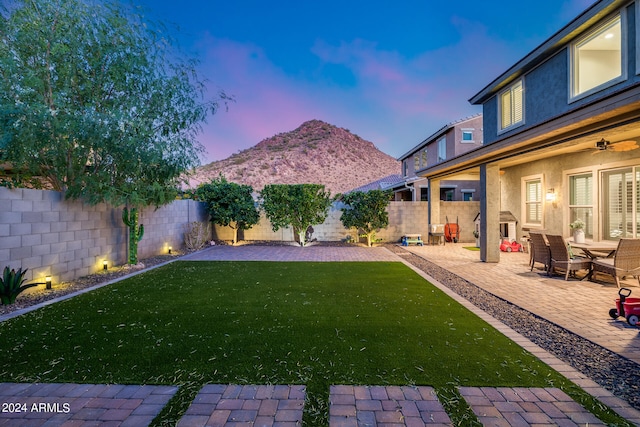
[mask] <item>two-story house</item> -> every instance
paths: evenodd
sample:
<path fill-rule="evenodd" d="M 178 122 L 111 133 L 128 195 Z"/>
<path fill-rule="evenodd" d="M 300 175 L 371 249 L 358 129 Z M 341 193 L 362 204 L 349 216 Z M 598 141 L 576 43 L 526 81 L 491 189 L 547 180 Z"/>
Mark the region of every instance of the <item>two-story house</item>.
<path fill-rule="evenodd" d="M 395 194 L 395 201 L 429 201 L 429 190 L 428 179 L 420 176 L 421 172 L 428 168 L 480 147 L 483 145 L 482 115 L 478 114 L 473 116 L 450 123 L 444 126 L 407 152 L 398 158 L 401 162 L 401 175 L 403 180 L 387 188 L 392 188 Z M 477 176 L 469 179 L 446 180 L 440 183 L 439 191 L 434 200 L 455 201 L 462 201 L 479 200 L 479 184 Z"/>
<path fill-rule="evenodd" d="M 571 223 L 578 219 L 585 221 L 587 238 L 595 240 L 616 240 L 622 237 L 640 237 L 640 76 L 640 3 L 631 1 L 601 0 L 594 4 L 471 98 L 470 103 L 483 106 L 484 145 L 478 149 L 429 166 L 418 174 L 428 179 L 431 194 L 448 181 L 475 174 L 479 177 L 480 191 L 485 194 L 480 200 L 480 228 L 481 260 L 491 262 L 499 261 L 499 211 L 511 211 L 519 220 L 519 234 L 535 228 L 569 237 Z"/>

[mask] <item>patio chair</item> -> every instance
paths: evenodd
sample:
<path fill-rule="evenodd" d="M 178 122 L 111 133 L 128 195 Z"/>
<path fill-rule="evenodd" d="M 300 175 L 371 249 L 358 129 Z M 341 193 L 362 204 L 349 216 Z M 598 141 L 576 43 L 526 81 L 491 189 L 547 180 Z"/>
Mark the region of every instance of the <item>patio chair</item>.
<path fill-rule="evenodd" d="M 546 235 L 549 244 L 550 256 L 551 257 L 549 271 L 548 273 L 550 277 L 554 274 L 555 268 L 565 269 L 565 280 L 567 280 L 570 274 L 576 271 L 585 269 L 589 271 L 583 278 L 588 276 L 591 270 L 591 259 L 584 257 L 578 257 L 571 254 L 563 237 L 559 235 Z"/>
<path fill-rule="evenodd" d="M 640 239 L 635 239 L 623 238 L 619 240 L 617 249 L 615 255 L 611 258 L 596 259 L 592 261 L 593 270 L 592 277 L 595 278 L 596 272 L 601 272 L 612 276 L 614 279 L 618 288 L 620 288 L 620 277 L 633 276 L 637 279 L 640 286 Z"/>
<path fill-rule="evenodd" d="M 548 271 L 550 266 L 550 253 L 549 248 L 545 240 L 544 234 L 540 233 L 534 233 L 530 233 L 531 251 L 531 271 L 533 270 L 535 263 L 540 263 L 544 265 L 546 271 Z"/>

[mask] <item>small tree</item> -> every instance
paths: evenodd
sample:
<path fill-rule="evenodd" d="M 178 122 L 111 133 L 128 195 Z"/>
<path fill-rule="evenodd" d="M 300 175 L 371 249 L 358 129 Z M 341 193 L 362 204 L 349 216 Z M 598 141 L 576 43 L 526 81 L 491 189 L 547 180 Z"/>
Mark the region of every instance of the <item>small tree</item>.
<path fill-rule="evenodd" d="M 211 222 L 221 226 L 229 226 L 234 232 L 233 244 L 237 243 L 238 230 L 246 230 L 259 223 L 259 212 L 256 207 L 255 202 L 252 196 L 253 188 L 248 185 L 242 185 L 227 181 L 221 174 L 218 178 L 214 179 L 209 183 L 202 184 L 197 188 L 195 193 L 197 198 L 206 203 Z"/>
<path fill-rule="evenodd" d="M 387 209 L 390 201 L 391 193 L 386 191 L 376 190 L 365 192 L 356 191 L 342 196 L 342 202 L 346 205 L 342 209 L 341 221 L 346 228 L 357 228 L 359 234 L 362 230 L 362 235 L 367 238 L 367 245 L 370 247 L 377 231 L 388 226 L 389 220 Z"/>
<path fill-rule="evenodd" d="M 294 233 L 298 235 L 300 245 L 304 247 L 306 230 L 313 225 L 322 224 L 325 220 L 332 202 L 329 192 L 325 191 L 324 185 L 316 184 L 271 184 L 264 187 L 261 193 L 262 207 L 266 216 L 271 221 L 273 232 L 288 226 L 293 226 Z"/>

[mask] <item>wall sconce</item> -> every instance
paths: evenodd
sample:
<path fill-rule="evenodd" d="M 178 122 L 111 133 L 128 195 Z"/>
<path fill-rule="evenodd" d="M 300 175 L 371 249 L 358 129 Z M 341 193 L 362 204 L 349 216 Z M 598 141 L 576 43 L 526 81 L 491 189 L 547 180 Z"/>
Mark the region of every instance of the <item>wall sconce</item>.
<path fill-rule="evenodd" d="M 108 269 L 108 262 L 107 260 L 103 260 L 103 270 L 107 271 L 106 270 Z"/>
<path fill-rule="evenodd" d="M 172 248 L 170 245 L 168 248 L 168 254 L 172 254 Z"/>
<path fill-rule="evenodd" d="M 51 276 L 46 276 L 45 279 L 46 290 L 47 289 L 49 290 L 52 289 L 52 278 Z"/>
<path fill-rule="evenodd" d="M 554 189 L 555 188 L 549 188 L 546 195 L 546 201 L 548 202 L 552 202 L 552 203 L 556 201 L 556 195 Z"/>

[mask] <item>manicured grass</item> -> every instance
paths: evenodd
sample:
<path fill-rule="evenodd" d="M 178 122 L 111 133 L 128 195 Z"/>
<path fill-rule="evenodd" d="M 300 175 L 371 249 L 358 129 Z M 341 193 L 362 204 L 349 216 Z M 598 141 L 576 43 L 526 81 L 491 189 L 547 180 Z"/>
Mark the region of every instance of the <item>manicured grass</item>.
<path fill-rule="evenodd" d="M 484 386 L 560 386 L 583 403 L 588 400 L 581 391 L 401 263 L 205 262 L 176 262 L 169 265 L 0 324 L 0 350 L 3 355 L 0 381 L 175 384 L 183 386 L 157 423 L 168 424 L 180 416 L 203 383 L 306 384 L 308 397 L 304 423 L 319 426 L 327 422 L 329 384 L 417 384 L 434 386 L 458 422 L 471 417 L 455 391 L 455 385 Z"/>

